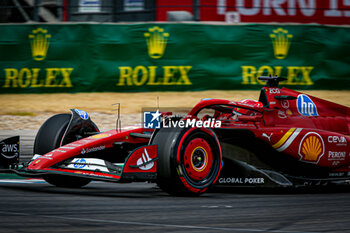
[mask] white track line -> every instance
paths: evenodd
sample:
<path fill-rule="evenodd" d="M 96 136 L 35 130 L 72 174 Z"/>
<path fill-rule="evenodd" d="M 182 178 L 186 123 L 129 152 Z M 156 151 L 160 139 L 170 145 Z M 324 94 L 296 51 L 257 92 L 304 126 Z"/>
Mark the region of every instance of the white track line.
<path fill-rule="evenodd" d="M 157 223 L 141 222 L 120 221 L 112 220 L 96 219 L 86 218 L 68 217 L 49 215 L 37 215 L 22 213 L 14 212 L 0 211 L 0 213 L 7 215 L 11 214 L 14 215 L 27 216 L 40 217 L 57 219 L 72 220 L 76 221 L 76 220 L 80 221 L 89 222 L 110 223 L 130 225 L 150 226 L 165 227 L 179 228 L 192 229 L 198 229 L 218 231 L 230 231 L 253 232 L 264 232 L 285 233 L 313 233 L 313 232 L 291 231 L 278 230 L 260 229 L 238 228 L 232 228 L 212 227 L 198 226 L 184 225 L 162 224 Z"/>
<path fill-rule="evenodd" d="M 39 183 L 47 183 L 42 179 L 0 179 L 0 183 L 5 183 L 22 184 Z"/>

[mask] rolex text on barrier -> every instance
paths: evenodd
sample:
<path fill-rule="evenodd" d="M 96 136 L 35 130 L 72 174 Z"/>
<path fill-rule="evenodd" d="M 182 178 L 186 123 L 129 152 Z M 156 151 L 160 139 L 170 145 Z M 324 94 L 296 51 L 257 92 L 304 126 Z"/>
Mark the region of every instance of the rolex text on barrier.
<path fill-rule="evenodd" d="M 72 88 L 71 75 L 74 69 L 75 68 L 52 67 L 48 67 L 36 68 L 32 67 L 10 68 L 11 65 L 7 65 L 9 66 L 3 69 L 5 80 L 4 85 L 3 83 L 2 88 L 8 89 L 12 89 L 41 88 Z M 48 30 L 41 27 L 36 27 L 38 28 L 32 30 L 28 36 L 30 48 L 31 56 L 32 60 L 36 62 L 41 62 L 45 63 L 45 61 L 50 45 L 50 40 L 51 36 L 48 32 Z M 4 62 L 1 58 L 1 65 Z M 16 63 L 20 63 L 23 61 L 20 60 Z M 17 62 L 11 62 L 12 64 Z M 30 57 L 28 60 L 31 61 Z"/>
<path fill-rule="evenodd" d="M 240 25 L 168 24 L 143 24 L 71 24 L 67 25 L 53 24 L 0 25 L 2 35 L 0 39 L 0 93 L 37 93 L 60 92 L 117 92 L 140 91 L 189 91 L 215 89 L 221 90 L 242 89 L 256 89 L 265 85 L 265 81 L 258 80 L 259 76 L 275 75 L 287 78 L 281 85 L 301 89 L 350 89 L 349 78 L 350 68 L 346 54 L 350 54 L 350 28 L 338 26 L 306 25 L 270 25 L 256 24 Z"/>

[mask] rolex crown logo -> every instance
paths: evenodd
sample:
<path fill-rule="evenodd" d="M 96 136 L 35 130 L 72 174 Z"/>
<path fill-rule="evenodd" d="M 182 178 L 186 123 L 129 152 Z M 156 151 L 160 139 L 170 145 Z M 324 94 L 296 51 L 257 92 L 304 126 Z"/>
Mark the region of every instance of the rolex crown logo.
<path fill-rule="evenodd" d="M 273 29 L 273 34 L 270 34 L 270 38 L 272 39 L 273 46 L 275 58 L 280 59 L 285 59 L 287 56 L 289 49 L 292 37 L 294 37 L 290 34 L 288 34 L 288 31 L 283 29 L 284 28 L 279 28 L 274 30 Z"/>
<path fill-rule="evenodd" d="M 159 28 L 158 26 L 154 26 L 153 28 L 149 28 L 148 32 L 144 33 L 144 35 L 146 39 L 148 49 L 148 53 L 150 57 L 154 59 L 158 59 L 162 57 L 164 53 L 169 35 L 170 34 L 166 32 L 165 33 L 163 28 Z"/>
<path fill-rule="evenodd" d="M 45 29 L 39 28 L 32 30 L 32 34 L 29 35 L 30 42 L 33 60 L 40 61 L 45 59 L 49 45 L 49 38 L 51 38 L 51 35 L 46 32 L 49 32 Z"/>

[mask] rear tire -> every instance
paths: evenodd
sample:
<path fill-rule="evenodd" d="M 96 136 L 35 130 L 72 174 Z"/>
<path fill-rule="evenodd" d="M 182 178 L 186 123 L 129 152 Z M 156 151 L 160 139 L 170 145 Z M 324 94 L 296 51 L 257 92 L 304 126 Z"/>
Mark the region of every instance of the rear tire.
<path fill-rule="evenodd" d="M 171 129 L 161 128 L 152 140 L 152 144 L 158 144 L 157 183 L 160 188 L 172 195 L 183 196 L 188 196 L 199 195 L 204 192 L 215 183 L 219 176 L 221 168 L 222 156 L 220 145 L 213 131 L 209 129 L 192 128 L 188 129 Z"/>
<path fill-rule="evenodd" d="M 61 146 L 63 136 L 67 128 L 71 118 L 71 114 L 57 114 L 48 119 L 44 123 L 40 128 L 36 136 L 34 144 L 34 154 L 43 155 Z M 43 177 L 44 180 L 49 183 L 56 186 L 61 187 L 78 188 L 88 184 L 92 180 L 83 178 L 77 177 L 57 175 L 48 175 Z M 71 142 L 65 142 L 66 144 Z"/>

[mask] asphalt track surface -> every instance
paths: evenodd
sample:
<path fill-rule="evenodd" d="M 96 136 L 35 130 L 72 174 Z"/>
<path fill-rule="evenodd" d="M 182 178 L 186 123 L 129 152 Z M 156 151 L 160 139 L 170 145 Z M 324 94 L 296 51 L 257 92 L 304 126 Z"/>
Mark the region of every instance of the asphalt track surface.
<path fill-rule="evenodd" d="M 350 232 L 350 188 L 314 189 L 282 189 L 276 190 L 246 189 L 214 190 L 199 197 L 172 197 L 158 189 L 154 184 L 144 183 L 116 184 L 112 183 L 94 182 L 81 189 L 57 188 L 42 181 L 32 180 L 0 180 L 0 232 L 43 232 L 47 233 L 62 232 L 205 232 Z M 26 140 L 22 140 L 22 151 L 29 155 L 34 138 L 27 133 Z M 11 132 L 0 132 L 1 138 Z"/>

